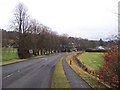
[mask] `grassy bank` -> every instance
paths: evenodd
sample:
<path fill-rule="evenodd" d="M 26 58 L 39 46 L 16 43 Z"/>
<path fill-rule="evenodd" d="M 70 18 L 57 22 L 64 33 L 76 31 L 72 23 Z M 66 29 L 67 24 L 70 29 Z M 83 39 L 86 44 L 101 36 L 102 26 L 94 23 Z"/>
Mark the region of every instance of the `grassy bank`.
<path fill-rule="evenodd" d="M 78 56 L 78 58 L 91 70 L 96 71 L 94 70 L 99 70 L 99 68 L 103 66 L 104 62 L 104 57 L 103 59 L 104 53 L 90 52 L 86 52 Z"/>
<path fill-rule="evenodd" d="M 18 59 L 17 48 L 1 48 L 0 53 L 1 53 L 0 58 L 3 60 L 0 61 L 0 65 L 2 65 L 16 62 L 23 61 L 23 60 Z"/>
<path fill-rule="evenodd" d="M 64 70 L 63 71 L 62 60 L 64 58 L 60 58 L 60 59 L 56 65 L 55 70 L 53 74 L 51 86 L 51 88 L 70 88 L 70 85 L 66 77 Z"/>
<path fill-rule="evenodd" d="M 70 55 L 68 56 L 67 57 L 67 62 L 73 70 L 84 80 L 93 88 L 96 89 L 106 88 L 105 85 L 101 84 L 103 83 L 98 82 L 97 78 L 95 78 L 95 77 L 91 75 L 86 72 L 81 68 L 79 66 L 76 62 L 77 61 L 73 60 L 72 56 L 74 55 Z M 70 59 L 72 59 L 72 64 L 70 65 Z"/>
<path fill-rule="evenodd" d="M 18 59 L 17 49 L 15 48 L 2 48 L 2 61 L 4 62 L 5 61 L 9 61 L 14 59 Z"/>

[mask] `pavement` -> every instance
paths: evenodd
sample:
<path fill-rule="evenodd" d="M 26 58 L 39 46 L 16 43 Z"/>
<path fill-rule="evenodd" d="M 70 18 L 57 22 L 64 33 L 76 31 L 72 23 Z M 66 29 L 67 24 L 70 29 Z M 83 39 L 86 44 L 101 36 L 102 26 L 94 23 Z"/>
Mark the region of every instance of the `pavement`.
<path fill-rule="evenodd" d="M 82 79 L 75 73 L 67 63 L 66 60 L 66 59 L 64 56 L 62 63 L 63 63 L 63 67 L 68 80 L 70 82 L 71 88 L 86 88 L 90 90 L 92 90 L 92 88 Z"/>
<path fill-rule="evenodd" d="M 58 57 L 59 58 L 63 55 L 61 54 L 56 54 L 56 55 L 44 57 L 26 61 L 13 64 L 7 65 L 2 67 L 2 87 L 5 88 L 48 88 L 50 87 L 51 79 L 55 66 L 58 61 Z"/>

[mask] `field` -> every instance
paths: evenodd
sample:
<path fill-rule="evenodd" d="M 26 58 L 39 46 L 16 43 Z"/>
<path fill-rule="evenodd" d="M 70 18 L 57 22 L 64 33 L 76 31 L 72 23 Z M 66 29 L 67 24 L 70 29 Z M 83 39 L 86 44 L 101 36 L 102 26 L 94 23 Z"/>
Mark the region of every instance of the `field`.
<path fill-rule="evenodd" d="M 86 52 L 82 54 L 77 57 L 89 68 L 89 69 L 94 70 L 94 71 L 99 69 L 99 68 L 103 66 L 104 62 L 104 58 L 102 57 L 104 57 L 104 53 L 90 52 Z"/>
<path fill-rule="evenodd" d="M 2 48 L 2 61 L 9 61 L 14 59 L 18 59 L 17 50 L 16 48 Z"/>

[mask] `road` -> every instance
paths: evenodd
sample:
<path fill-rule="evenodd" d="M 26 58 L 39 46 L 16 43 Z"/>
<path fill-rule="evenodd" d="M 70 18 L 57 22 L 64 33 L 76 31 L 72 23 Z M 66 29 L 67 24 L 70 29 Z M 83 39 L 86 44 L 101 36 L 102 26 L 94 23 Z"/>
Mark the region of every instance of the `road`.
<path fill-rule="evenodd" d="M 69 81 L 72 88 L 91 88 L 88 84 L 77 75 L 70 67 L 66 62 L 65 55 L 67 54 L 63 53 L 61 54 L 57 54 L 50 56 L 52 55 L 48 56 L 44 56 L 44 57 L 31 60 L 29 60 L 22 62 L 17 63 L 8 65 L 2 67 L 2 88 L 50 88 L 51 82 L 51 78 L 53 74 L 55 67 L 55 66 L 58 61 L 60 57 L 64 57 L 62 62 L 64 70 L 68 80 Z"/>
<path fill-rule="evenodd" d="M 52 73 L 53 73 L 55 66 L 58 60 L 58 58 L 62 56 L 62 54 L 56 54 L 56 55 L 44 57 L 42 58 L 31 60 L 26 61 L 22 62 L 9 65 L 3 66 L 2 69 L 2 81 L 3 79 L 2 87 L 5 88 L 49 88 L 50 86 Z"/>

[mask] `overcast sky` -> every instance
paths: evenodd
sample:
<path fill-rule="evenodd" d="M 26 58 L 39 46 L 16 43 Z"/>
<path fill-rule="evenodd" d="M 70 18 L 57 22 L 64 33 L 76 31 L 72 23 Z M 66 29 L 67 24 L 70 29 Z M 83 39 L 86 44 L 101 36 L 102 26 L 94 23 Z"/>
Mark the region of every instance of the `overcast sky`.
<path fill-rule="evenodd" d="M 86 38 L 95 40 L 98 39 L 102 38 L 104 39 L 110 36 L 118 33 L 118 26 L 117 15 L 114 13 L 117 13 L 118 7 L 118 1 L 120 0 L 0 0 L 0 28 L 2 28 L 8 30 L 9 30 L 9 25 L 10 21 L 13 16 L 14 9 L 18 2 L 22 2 L 26 5 L 31 16 L 39 21 L 43 24 L 49 26 L 54 31 L 58 32 L 58 34 L 60 34 L 67 33 L 69 36 Z"/>

